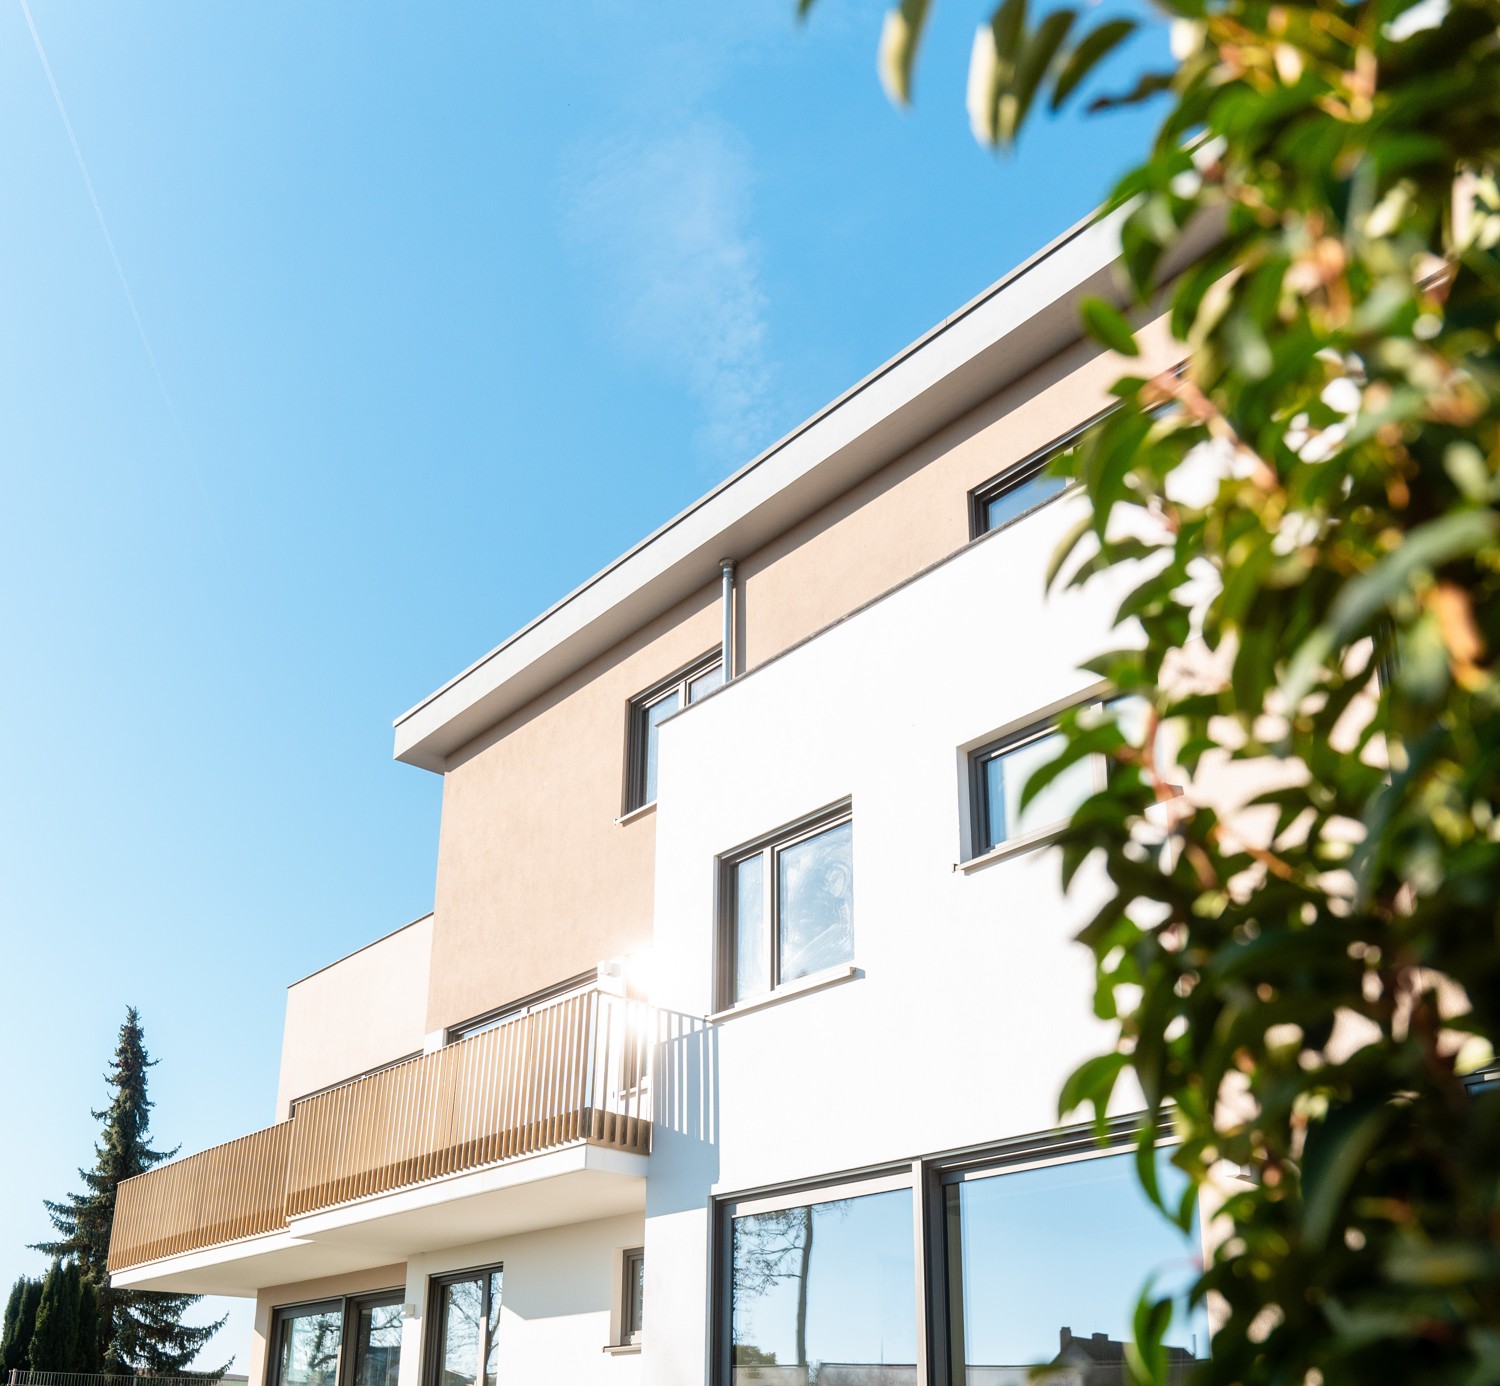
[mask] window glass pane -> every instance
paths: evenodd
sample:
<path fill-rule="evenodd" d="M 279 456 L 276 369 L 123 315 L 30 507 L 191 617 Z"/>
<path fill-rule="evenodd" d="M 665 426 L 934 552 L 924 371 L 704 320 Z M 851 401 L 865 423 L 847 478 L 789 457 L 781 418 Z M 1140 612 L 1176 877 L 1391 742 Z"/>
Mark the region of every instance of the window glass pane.
<path fill-rule="evenodd" d="M 1074 762 L 1021 811 L 1020 798 L 1028 779 L 1038 767 L 1058 755 L 1065 741 L 1059 732 L 1051 732 L 994 755 L 983 764 L 982 786 L 986 801 L 987 840 L 984 845 L 987 850 L 1013 838 L 1049 827 L 1069 818 L 1077 806 L 1094 791 L 1094 769 L 1091 757 Z"/>
<path fill-rule="evenodd" d="M 1067 484 L 1065 480 L 1043 470 L 989 500 L 984 507 L 984 528 L 986 532 L 996 529 L 1059 494 Z"/>
<path fill-rule="evenodd" d="M 736 1218 L 732 1235 L 732 1383 L 771 1382 L 778 1386 L 811 1386 L 815 1383 L 857 1383 L 861 1386 L 914 1386 L 916 1366 L 916 1299 L 912 1197 L 908 1188 Z"/>
<path fill-rule="evenodd" d="M 342 1325 L 342 1311 L 335 1309 L 294 1315 L 284 1320 L 279 1371 L 279 1386 L 335 1386 Z"/>
<path fill-rule="evenodd" d="M 632 1341 L 641 1333 L 643 1318 L 644 1284 L 644 1257 L 642 1252 L 627 1253 L 625 1261 L 626 1288 L 625 1293 L 625 1321 L 623 1325 L 623 1335 L 626 1342 Z"/>
<path fill-rule="evenodd" d="M 778 928 L 780 980 L 786 982 L 853 959 L 852 886 L 852 822 L 845 822 L 778 852 Z"/>
<path fill-rule="evenodd" d="M 691 680 L 688 685 L 688 700 L 690 704 L 723 685 L 723 666 L 719 664 L 704 672 Z"/>
<path fill-rule="evenodd" d="M 499 1330 L 502 1299 L 502 1289 L 503 1271 L 495 1270 L 489 1274 L 488 1334 L 485 1370 L 485 1386 L 496 1386 L 498 1375 Z"/>
<path fill-rule="evenodd" d="M 970 1180 L 947 1188 L 950 1325 L 955 1386 L 988 1386 L 995 1381 L 1023 1381 L 1026 1367 L 1053 1364 L 1074 1369 L 1066 1378 L 1080 1386 L 1114 1386 L 1125 1381 L 1124 1356 L 1136 1295 L 1149 1275 L 1166 1294 L 1182 1294 L 1201 1271 L 1197 1234 L 1185 1237 L 1148 1203 L 1135 1178 L 1131 1153 Z M 1170 1381 L 1183 1380 L 1193 1361 L 1208 1354 L 1207 1317 L 1181 1303 L 1168 1333 Z M 1162 1155 L 1159 1162 L 1162 1189 L 1169 1203 L 1182 1193 L 1186 1179 Z"/>
<path fill-rule="evenodd" d="M 441 1293 L 440 1358 L 440 1374 L 438 1386 L 474 1386 L 479 1365 L 480 1331 L 483 1320 L 483 1280 L 477 1277 L 444 1286 Z"/>
<path fill-rule="evenodd" d="M 758 854 L 734 866 L 734 911 L 735 929 L 734 950 L 735 972 L 734 999 L 738 1000 L 767 991 L 770 986 L 769 965 L 767 956 L 764 887 L 764 852 Z"/>
<path fill-rule="evenodd" d="M 657 769 L 659 726 L 662 721 L 677 711 L 680 705 L 680 694 L 674 690 L 643 710 L 645 744 L 643 750 L 643 777 L 641 805 L 654 802 L 657 796 Z"/>
<path fill-rule="evenodd" d="M 393 1304 L 365 1305 L 360 1308 L 354 1352 L 354 1386 L 397 1386 L 402 1329 L 401 1304 Z"/>

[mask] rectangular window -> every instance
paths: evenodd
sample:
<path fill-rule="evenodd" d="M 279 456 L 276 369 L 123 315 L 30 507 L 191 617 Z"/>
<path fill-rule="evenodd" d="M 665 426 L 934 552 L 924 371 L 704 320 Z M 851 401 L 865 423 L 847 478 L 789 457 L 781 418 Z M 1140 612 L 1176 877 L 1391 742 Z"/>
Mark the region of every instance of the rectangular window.
<path fill-rule="evenodd" d="M 402 1335 L 402 1306 L 399 1300 L 387 1298 L 352 1300 L 349 1318 L 354 1334 L 350 1380 L 351 1386 L 397 1386 Z"/>
<path fill-rule="evenodd" d="M 272 1386 L 396 1386 L 402 1331 L 400 1292 L 392 1290 L 360 1297 L 278 1308 L 274 1315 L 273 1372 L 267 1377 Z"/>
<path fill-rule="evenodd" d="M 622 1344 L 636 1344 L 640 1342 L 642 1329 L 644 1293 L 644 1249 L 637 1248 L 624 1252 L 623 1259 L 621 1320 L 620 1340 Z"/>
<path fill-rule="evenodd" d="M 1059 1382 L 1095 1386 L 1123 1381 L 1136 1293 L 1148 1279 L 1174 1303 L 1167 1333 L 1169 1382 L 1181 1382 L 1210 1351 L 1206 1312 L 1187 1303 L 1187 1292 L 1202 1272 L 1202 1241 L 1197 1222 L 1186 1236 L 1151 1205 L 1137 1183 L 1131 1119 L 1120 1121 L 1113 1146 L 1101 1151 L 1090 1126 L 1043 1139 L 911 1165 L 813 1191 L 773 1193 L 722 1204 L 716 1221 L 715 1386 L 774 1381 L 789 1386 L 847 1382 L 868 1386 L 1023 1386 L 1039 1368 L 1054 1368 Z M 1169 1203 L 1183 1195 L 1186 1177 L 1158 1149 L 1157 1178 Z"/>
<path fill-rule="evenodd" d="M 908 1187 L 774 1207 L 730 1217 L 730 1381 L 735 1386 L 770 1380 L 803 1386 L 816 1382 L 912 1383 L 917 1369 L 917 1287 L 912 1190 Z"/>
<path fill-rule="evenodd" d="M 337 1386 L 343 1322 L 343 1304 L 338 1300 L 280 1309 L 276 1313 L 277 1341 L 275 1386 Z"/>
<path fill-rule="evenodd" d="M 852 811 L 846 804 L 720 860 L 723 972 L 720 1003 L 726 1006 L 771 991 L 788 982 L 853 961 Z"/>
<path fill-rule="evenodd" d="M 1196 1234 L 1186 1239 L 1149 1203 L 1136 1178 L 1133 1152 L 1016 1169 L 982 1169 L 952 1176 L 943 1189 L 950 1361 L 954 1386 L 994 1380 L 1024 1380 L 1027 1367 L 1046 1365 L 1069 1370 L 1068 1380 L 1122 1381 L 1136 1288 L 1150 1275 L 1157 1290 L 1179 1298 L 1178 1311 L 1167 1334 L 1168 1381 L 1180 1381 L 1208 1349 L 1207 1320 L 1201 1308 L 1189 1312 L 1184 1294 L 1202 1270 Z M 1158 1177 L 1169 1205 L 1184 1191 L 1186 1177 L 1167 1161 L 1164 1150 L 1158 1157 Z"/>
<path fill-rule="evenodd" d="M 430 1386 L 489 1386 L 496 1386 L 499 1370 L 499 1334 L 503 1270 L 499 1266 L 435 1278 L 433 1286 L 433 1319 L 436 1326 L 429 1377 Z"/>
<path fill-rule="evenodd" d="M 974 856 L 983 855 L 1009 842 L 1036 839 L 1062 826 L 1081 802 L 1098 788 L 1097 768 L 1092 757 L 1073 763 L 1023 808 L 1020 801 L 1025 784 L 1038 767 L 1055 757 L 1063 746 L 1063 737 L 1051 721 L 1024 729 L 971 754 L 971 799 L 975 832 L 973 847 Z"/>
<path fill-rule="evenodd" d="M 714 651 L 634 698 L 630 703 L 628 746 L 628 777 L 625 811 L 630 812 L 655 802 L 657 795 L 657 763 L 659 728 L 662 721 L 721 686 L 723 682 L 722 652 Z"/>

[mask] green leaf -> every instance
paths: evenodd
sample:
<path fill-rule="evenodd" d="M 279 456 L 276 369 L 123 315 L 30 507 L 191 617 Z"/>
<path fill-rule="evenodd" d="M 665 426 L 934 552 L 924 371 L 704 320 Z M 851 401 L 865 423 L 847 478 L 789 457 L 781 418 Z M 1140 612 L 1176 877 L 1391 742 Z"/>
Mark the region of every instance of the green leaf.
<path fill-rule="evenodd" d="M 1065 61 L 1054 86 L 1050 104 L 1050 110 L 1057 111 L 1094 67 L 1137 29 L 1135 21 L 1127 19 L 1115 19 L 1102 24 L 1088 33 L 1073 49 Z"/>
<path fill-rule="evenodd" d="M 929 0 L 902 0 L 899 6 L 887 12 L 880 41 L 878 64 L 880 78 L 888 97 L 894 104 L 909 105 L 912 73 L 929 9 Z"/>
<path fill-rule="evenodd" d="M 1009 89 L 1001 92 L 997 106 L 995 126 L 997 143 L 1005 146 L 1013 144 L 1032 102 L 1041 79 L 1051 65 L 1076 16 L 1071 9 L 1059 9 L 1047 15 L 1018 56 L 1014 78 Z"/>
<path fill-rule="evenodd" d="M 1319 669 L 1353 636 L 1363 631 L 1367 624 L 1411 584 L 1415 575 L 1476 551 L 1500 535 L 1500 518 L 1488 510 L 1464 509 L 1450 513 L 1410 532 L 1400 546 L 1369 570 L 1345 584 L 1329 610 L 1328 619 L 1297 649 L 1283 681 L 1282 690 L 1286 707 L 1298 707 L 1315 680 Z"/>
<path fill-rule="evenodd" d="M 1127 357 L 1135 357 L 1141 353 L 1128 321 L 1118 310 L 1097 296 L 1084 299 L 1080 309 L 1085 328 L 1089 334 L 1107 348 Z"/>
<path fill-rule="evenodd" d="M 1350 1188 L 1393 1120 L 1397 1108 L 1387 1100 L 1339 1107 L 1309 1129 L 1302 1166 L 1303 1232 L 1308 1249 L 1316 1253 L 1327 1246 Z"/>

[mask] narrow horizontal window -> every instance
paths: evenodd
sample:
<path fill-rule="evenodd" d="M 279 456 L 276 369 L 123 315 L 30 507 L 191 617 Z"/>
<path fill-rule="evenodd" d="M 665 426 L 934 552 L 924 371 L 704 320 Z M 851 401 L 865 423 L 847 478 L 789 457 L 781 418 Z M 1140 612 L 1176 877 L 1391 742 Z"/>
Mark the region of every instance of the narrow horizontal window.
<path fill-rule="evenodd" d="M 977 751 L 971 757 L 975 828 L 974 855 L 983 855 L 1013 840 L 1030 837 L 1066 823 L 1078 805 L 1097 788 L 1095 763 L 1091 757 L 1073 763 L 1023 808 L 1021 801 L 1023 790 L 1033 773 L 1063 750 L 1064 738 L 1053 722 L 1037 725 Z"/>
<path fill-rule="evenodd" d="M 1050 453 L 1041 460 L 1022 464 L 1009 470 L 973 495 L 973 537 L 996 530 L 1042 506 L 1066 489 L 1069 482 L 1046 469 L 1055 454 Z"/>
<path fill-rule="evenodd" d="M 1089 755 L 1069 765 L 1023 806 L 1022 795 L 1034 772 L 1061 754 L 1066 741 L 1054 718 L 1032 725 L 979 748 L 970 754 L 970 785 L 973 832 L 972 855 L 981 856 L 1014 841 L 1035 839 L 1063 826 L 1085 799 L 1105 784 L 1102 758 Z M 1130 696 L 1098 702 L 1095 706 L 1109 709 L 1127 739 L 1136 744 L 1144 737 L 1149 705 L 1142 697 Z"/>
<path fill-rule="evenodd" d="M 628 729 L 626 813 L 641 808 L 656 801 L 659 727 L 668 717 L 720 687 L 723 682 L 722 653 L 714 651 L 630 700 Z"/>
<path fill-rule="evenodd" d="M 851 812 L 846 805 L 721 860 L 721 954 L 724 959 L 720 1000 L 724 1007 L 764 994 L 784 984 L 852 961 L 854 949 L 852 827 Z"/>

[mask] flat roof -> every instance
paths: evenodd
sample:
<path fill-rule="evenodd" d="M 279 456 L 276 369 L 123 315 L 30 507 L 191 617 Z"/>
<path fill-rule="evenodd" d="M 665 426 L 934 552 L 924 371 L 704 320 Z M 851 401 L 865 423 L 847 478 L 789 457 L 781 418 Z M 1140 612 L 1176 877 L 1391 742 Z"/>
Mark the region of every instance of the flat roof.
<path fill-rule="evenodd" d="M 452 753 L 652 619 L 718 578 L 720 560 L 747 555 L 1082 337 L 1076 303 L 1090 293 L 1120 301 L 1111 268 L 1118 255 L 1122 210 L 1082 221 L 1006 275 L 517 632 L 395 720 L 395 759 L 441 773 Z"/>

